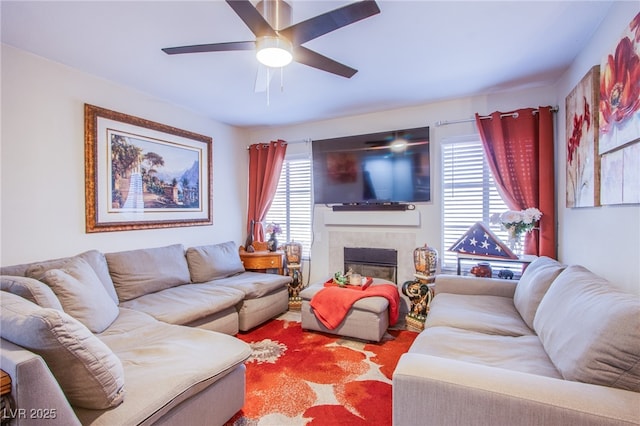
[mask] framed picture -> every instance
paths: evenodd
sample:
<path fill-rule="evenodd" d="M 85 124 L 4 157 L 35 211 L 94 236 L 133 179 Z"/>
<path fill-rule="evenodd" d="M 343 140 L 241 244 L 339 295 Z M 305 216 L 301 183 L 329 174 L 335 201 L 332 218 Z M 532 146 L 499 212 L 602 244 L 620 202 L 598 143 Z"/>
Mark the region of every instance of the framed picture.
<path fill-rule="evenodd" d="M 600 133 L 599 152 L 601 156 L 601 203 L 605 205 L 628 204 L 640 204 L 640 85 L 638 77 L 640 73 L 640 13 L 638 13 L 624 29 L 615 47 L 602 59 L 600 74 Z"/>
<path fill-rule="evenodd" d="M 630 204 L 640 204 L 640 143 L 635 143 L 620 149 L 602 155 L 601 160 L 601 201 L 603 205 Z"/>
<path fill-rule="evenodd" d="M 91 105 L 85 103 L 85 174 L 86 233 L 206 225 L 212 224 L 212 139 L 206 136 Z"/>
<path fill-rule="evenodd" d="M 611 52 L 604 56 L 601 63 L 600 98 L 599 112 L 600 116 L 600 140 L 599 153 L 604 154 L 621 147 L 640 138 L 640 84 L 638 80 L 640 73 L 640 12 L 631 21 L 623 31 L 620 38 Z"/>
<path fill-rule="evenodd" d="M 600 158 L 598 154 L 598 118 L 598 98 L 599 66 L 594 66 L 582 79 L 566 98 L 566 154 L 567 158 L 566 171 L 566 207 L 591 207 L 600 205 Z"/>

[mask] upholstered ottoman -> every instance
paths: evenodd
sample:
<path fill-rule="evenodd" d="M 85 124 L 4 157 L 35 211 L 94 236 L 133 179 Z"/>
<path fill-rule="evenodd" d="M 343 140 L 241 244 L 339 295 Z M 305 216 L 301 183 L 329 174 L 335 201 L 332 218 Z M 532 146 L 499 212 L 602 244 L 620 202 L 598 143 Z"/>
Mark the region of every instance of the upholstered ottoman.
<path fill-rule="evenodd" d="M 384 296 L 367 296 L 356 301 L 351 307 L 342 321 L 335 328 L 331 329 L 324 325 L 316 315 L 311 304 L 313 297 L 324 287 L 324 283 L 320 283 L 309 286 L 300 293 L 302 301 L 301 310 L 302 328 L 306 330 L 313 330 L 348 337 L 352 337 L 364 340 L 380 342 L 390 323 L 389 313 L 390 301 Z M 393 286 L 397 295 L 397 287 L 392 282 L 382 279 L 374 278 L 370 288 L 384 284 Z M 344 291 L 358 291 L 360 290 L 340 289 Z M 391 322 L 397 321 L 397 315 L 395 315 Z"/>

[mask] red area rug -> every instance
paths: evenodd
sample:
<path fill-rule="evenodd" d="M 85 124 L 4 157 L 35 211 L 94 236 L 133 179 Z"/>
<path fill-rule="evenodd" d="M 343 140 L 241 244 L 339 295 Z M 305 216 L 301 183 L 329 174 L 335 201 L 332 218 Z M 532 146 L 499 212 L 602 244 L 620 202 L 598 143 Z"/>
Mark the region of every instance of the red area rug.
<path fill-rule="evenodd" d="M 275 319 L 249 333 L 237 335 L 253 347 L 253 354 L 246 363 L 246 400 L 243 409 L 228 422 L 226 426 L 268 425 L 392 425 L 392 394 L 391 377 L 400 356 L 408 350 L 418 333 L 402 330 L 389 330 L 381 343 L 370 343 L 302 330 L 299 322 Z"/>

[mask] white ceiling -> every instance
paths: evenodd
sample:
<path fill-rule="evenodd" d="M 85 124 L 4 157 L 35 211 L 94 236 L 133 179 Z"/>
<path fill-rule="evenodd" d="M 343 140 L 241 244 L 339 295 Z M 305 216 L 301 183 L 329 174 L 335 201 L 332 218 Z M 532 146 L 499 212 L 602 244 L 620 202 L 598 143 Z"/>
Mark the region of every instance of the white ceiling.
<path fill-rule="evenodd" d="M 267 106 L 267 94 L 253 92 L 258 66 L 253 51 L 204 53 L 168 56 L 160 48 L 182 45 L 253 40 L 254 36 L 227 4 L 220 1 L 7 1 L 1 3 L 1 28 L 2 42 L 138 90 L 228 124 L 240 126 L 282 125 L 377 111 L 473 95 L 552 84 L 559 78 L 590 38 L 611 6 L 612 1 L 420 1 L 378 0 L 381 13 L 308 42 L 305 46 L 360 71 L 348 80 L 295 62 L 284 69 L 282 92 L 278 73 L 271 83 Z M 293 24 L 350 3 L 345 1 L 292 0 Z"/>

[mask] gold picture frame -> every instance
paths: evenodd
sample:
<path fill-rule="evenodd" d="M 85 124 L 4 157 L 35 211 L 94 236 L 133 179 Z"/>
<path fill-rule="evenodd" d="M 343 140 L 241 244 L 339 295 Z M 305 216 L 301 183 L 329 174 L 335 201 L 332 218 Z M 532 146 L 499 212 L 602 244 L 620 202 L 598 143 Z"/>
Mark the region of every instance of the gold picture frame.
<path fill-rule="evenodd" d="M 86 233 L 208 225 L 212 225 L 212 155 L 213 141 L 210 137 L 85 103 L 85 177 Z"/>

